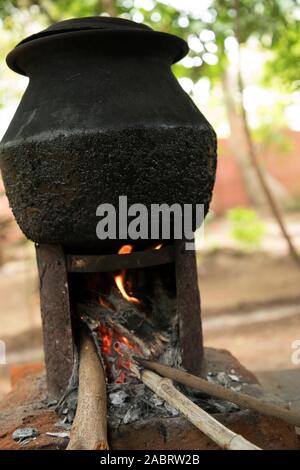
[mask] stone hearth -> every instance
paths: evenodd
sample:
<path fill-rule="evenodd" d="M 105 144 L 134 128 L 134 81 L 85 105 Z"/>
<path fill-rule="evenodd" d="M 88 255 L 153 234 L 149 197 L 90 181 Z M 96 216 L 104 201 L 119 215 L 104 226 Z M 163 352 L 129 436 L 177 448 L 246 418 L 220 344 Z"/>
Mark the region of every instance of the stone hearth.
<path fill-rule="evenodd" d="M 69 438 L 51 437 L 45 433 L 56 433 L 64 431 L 55 426 L 59 419 L 54 410 L 55 404 L 48 400 L 44 370 L 37 368 L 29 368 L 17 379 L 14 375 L 14 383 L 12 391 L 0 402 L 0 449 L 20 450 L 65 449 Z M 122 424 L 117 428 L 112 429 L 109 425 L 109 438 L 110 448 L 114 450 L 149 450 L 153 449 L 162 450 L 205 450 L 218 449 L 215 444 L 181 416 L 160 419 L 140 420 L 126 425 Z M 294 428 L 280 420 L 261 415 L 248 410 L 235 410 L 237 411 L 221 412 L 213 415 L 231 429 L 265 450 L 272 450 L 297 449 L 297 438 Z M 267 397 L 253 374 L 247 370 L 227 351 L 205 348 L 205 359 L 203 375 L 219 373 L 232 374 L 232 369 L 239 378 L 242 391 L 270 401 L 272 397 Z M 38 437 L 24 445 L 19 444 L 12 439 L 12 433 L 19 427 L 35 427 L 40 433 Z"/>

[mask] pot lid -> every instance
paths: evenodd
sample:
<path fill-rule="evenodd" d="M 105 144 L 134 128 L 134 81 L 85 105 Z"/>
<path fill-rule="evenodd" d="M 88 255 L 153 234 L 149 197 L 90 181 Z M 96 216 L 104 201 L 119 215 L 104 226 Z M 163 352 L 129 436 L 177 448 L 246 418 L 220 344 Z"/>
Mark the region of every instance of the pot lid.
<path fill-rule="evenodd" d="M 172 62 L 175 63 L 187 54 L 189 49 L 186 41 L 177 36 L 168 33 L 156 31 L 146 25 L 129 20 L 120 18 L 99 16 L 100 17 L 89 17 L 77 18 L 61 21 L 52 25 L 45 29 L 22 40 L 8 55 L 6 59 L 8 66 L 13 70 L 26 76 L 26 73 L 18 66 L 17 59 L 22 49 L 38 44 L 42 40 L 58 37 L 62 37 L 62 35 L 71 34 L 78 36 L 89 32 L 93 32 L 97 34 L 110 34 L 114 35 L 119 34 L 131 35 L 136 34 L 140 36 L 150 35 L 152 37 L 160 38 L 165 41 L 171 43 L 175 53 Z"/>
<path fill-rule="evenodd" d="M 150 27 L 143 24 L 120 18 L 105 17 L 90 17 L 76 18 L 55 23 L 47 28 L 22 40 L 17 46 L 42 37 L 68 32 L 92 30 L 107 30 L 112 31 L 129 30 L 127 29 L 140 31 L 141 30 L 154 31 Z"/>

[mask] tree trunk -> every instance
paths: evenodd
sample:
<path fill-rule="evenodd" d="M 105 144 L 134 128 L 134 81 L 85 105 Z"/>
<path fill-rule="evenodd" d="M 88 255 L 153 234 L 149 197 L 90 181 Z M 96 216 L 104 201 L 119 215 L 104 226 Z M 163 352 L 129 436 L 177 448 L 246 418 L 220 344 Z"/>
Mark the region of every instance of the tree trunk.
<path fill-rule="evenodd" d="M 267 209 L 267 201 L 258 179 L 255 169 L 252 164 L 249 155 L 247 139 L 244 129 L 243 117 L 237 108 L 239 107 L 235 102 L 234 97 L 238 93 L 236 81 L 230 76 L 230 72 L 226 70 L 222 77 L 222 88 L 227 116 L 230 128 L 230 133 L 229 142 L 231 151 L 238 165 L 240 172 L 250 204 L 258 208 L 263 209 Z M 268 184 L 276 198 L 280 203 L 288 198 L 288 191 L 271 175 L 267 172 L 261 169 Z"/>
<path fill-rule="evenodd" d="M 262 170 L 258 161 L 255 148 L 253 142 L 250 129 L 248 123 L 246 111 L 241 102 L 242 120 L 247 143 L 249 156 L 258 179 L 269 206 L 271 212 L 278 225 L 283 237 L 286 241 L 290 254 L 292 258 L 297 264 L 299 266 L 300 259 L 296 249 L 285 225 L 284 220 L 282 216 L 281 211 L 265 178 Z M 240 69 L 239 67 L 238 78 L 240 96 L 243 96 L 244 87 Z"/>
<path fill-rule="evenodd" d="M 107 13 L 111 16 L 113 17 L 117 16 L 117 13 L 114 0 L 100 0 L 99 5 L 99 13 Z"/>
<path fill-rule="evenodd" d="M 276 199 L 273 195 L 272 190 L 267 182 L 258 160 L 256 151 L 249 126 L 247 113 L 243 104 L 244 85 L 241 71 L 240 56 L 240 48 L 241 44 L 240 35 L 239 0 L 234 0 L 234 7 L 236 12 L 235 19 L 235 37 L 237 41 L 238 47 L 237 80 L 237 90 L 239 98 L 238 108 L 238 113 L 241 117 L 241 128 L 237 129 L 244 137 L 246 154 L 256 174 L 258 182 L 261 188 L 261 191 L 265 197 L 266 201 L 273 216 L 278 225 L 283 237 L 286 241 L 289 251 L 291 257 L 296 263 L 299 266 L 300 259 L 287 230 L 279 207 Z"/>

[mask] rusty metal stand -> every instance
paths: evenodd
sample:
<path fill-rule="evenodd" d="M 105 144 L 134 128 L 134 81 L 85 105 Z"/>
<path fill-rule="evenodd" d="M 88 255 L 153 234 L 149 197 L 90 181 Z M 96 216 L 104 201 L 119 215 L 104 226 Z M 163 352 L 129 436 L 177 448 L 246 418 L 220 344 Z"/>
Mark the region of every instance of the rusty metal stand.
<path fill-rule="evenodd" d="M 177 309 L 179 321 L 180 335 L 180 341 L 182 356 L 182 364 L 186 371 L 196 375 L 200 375 L 202 366 L 204 352 L 203 345 L 201 314 L 200 293 L 199 289 L 197 272 L 196 255 L 195 250 L 185 250 L 185 240 L 179 240 L 175 242 L 175 260 L 176 278 L 177 300 Z"/>
<path fill-rule="evenodd" d="M 64 252 L 61 246 L 57 245 L 40 244 L 42 245 L 36 245 L 36 251 L 40 285 L 40 296 L 45 358 L 48 390 L 49 397 L 57 399 L 61 397 L 67 386 L 72 372 L 74 351 L 68 283 L 68 276 Z"/>
<path fill-rule="evenodd" d="M 63 248 L 58 245 L 36 245 L 37 262 L 39 271 L 41 310 L 43 329 L 45 358 L 47 374 L 48 391 L 51 398 L 60 398 L 67 386 L 72 373 L 74 353 L 74 338 L 72 326 L 68 279 L 68 272 L 102 272 L 127 268 L 138 268 L 169 263 L 175 263 L 177 310 L 179 319 L 180 339 L 183 366 L 187 371 L 200 376 L 203 357 L 203 349 L 200 298 L 198 283 L 195 251 L 186 251 L 185 242 L 180 240 L 175 242 L 174 246 L 165 247 L 158 251 L 148 252 L 135 252 L 129 255 L 75 255 L 65 254 Z"/>

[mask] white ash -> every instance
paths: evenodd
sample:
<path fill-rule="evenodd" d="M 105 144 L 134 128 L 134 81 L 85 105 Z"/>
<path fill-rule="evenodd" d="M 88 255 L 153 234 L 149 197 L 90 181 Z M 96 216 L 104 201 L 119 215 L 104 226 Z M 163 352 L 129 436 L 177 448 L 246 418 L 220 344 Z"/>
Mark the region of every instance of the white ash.
<path fill-rule="evenodd" d="M 109 394 L 109 399 L 111 404 L 114 405 L 122 405 L 125 401 L 125 400 L 128 396 L 128 394 L 123 390 L 118 390 L 120 391 L 113 392 Z"/>
<path fill-rule="evenodd" d="M 207 373 L 207 377 L 212 377 L 217 375 L 217 372 L 214 372 L 210 371 Z"/>
<path fill-rule="evenodd" d="M 238 384 L 242 385 L 241 378 L 236 374 L 232 372 L 236 372 L 232 369 L 230 374 L 227 374 L 227 373 L 223 371 L 219 372 L 208 372 L 206 377 L 208 382 L 215 383 L 223 386 L 227 388 L 233 388 L 233 386 L 236 391 L 239 386 Z"/>
<path fill-rule="evenodd" d="M 64 420 L 60 420 L 54 424 L 55 427 L 63 429 L 67 431 L 68 431 L 72 428 L 71 427 L 70 423 L 68 423 L 66 417 Z"/>
<path fill-rule="evenodd" d="M 177 416 L 179 415 L 179 411 L 175 408 L 166 402 L 165 401 L 164 406 L 167 410 L 172 416 Z"/>
<path fill-rule="evenodd" d="M 229 387 L 230 385 L 230 379 L 228 375 L 224 372 L 218 372 L 217 377 L 217 379 L 218 383 L 226 387 Z"/>
<path fill-rule="evenodd" d="M 142 397 L 144 395 L 145 391 L 145 385 L 142 383 L 136 383 L 135 386 L 135 395 L 138 397 Z"/>
<path fill-rule="evenodd" d="M 227 406 L 225 402 L 225 404 L 219 401 L 217 402 L 213 400 L 209 399 L 208 398 L 208 403 L 212 405 L 218 412 L 223 413 L 227 412 L 228 411 L 228 407 Z"/>
<path fill-rule="evenodd" d="M 236 382 L 240 382 L 240 379 L 237 375 L 233 374 L 228 374 L 228 376 L 232 381 Z"/>
<path fill-rule="evenodd" d="M 235 411 L 237 411 L 241 408 L 235 404 L 234 403 L 222 400 L 209 399 L 208 402 L 211 406 L 219 412 L 222 413 L 229 413 Z"/>
<path fill-rule="evenodd" d="M 70 432 L 46 432 L 46 436 L 47 435 L 51 437 L 62 438 L 70 438 Z"/>
<path fill-rule="evenodd" d="M 234 385 L 236 386 L 231 386 L 230 389 L 234 391 L 237 391 L 238 392 L 242 390 L 242 386 L 240 385 Z"/>
<path fill-rule="evenodd" d="M 138 409 L 133 406 L 129 408 L 124 416 L 122 421 L 124 424 L 128 424 L 132 422 L 136 421 L 140 418 L 140 414 Z"/>
<path fill-rule="evenodd" d="M 144 384 L 132 382 L 121 384 L 109 384 L 108 387 L 109 402 L 108 407 L 108 420 L 112 427 L 122 424 L 128 424 L 138 420 L 160 417 L 161 418 L 178 416 L 179 412 L 173 407 L 156 395 L 147 387 Z M 239 409 L 232 403 L 208 397 L 202 393 L 188 388 L 178 384 L 178 389 L 180 390 L 194 402 L 206 411 L 210 413 L 221 413 L 219 412 L 229 413 Z M 119 404 L 111 403 L 110 396 L 122 392 L 121 396 L 126 398 Z"/>
<path fill-rule="evenodd" d="M 107 384 L 108 408 L 108 421 L 112 427 L 117 427 L 122 424 L 128 424 L 138 420 L 160 417 L 171 417 L 179 415 L 177 411 L 158 397 L 147 387 L 136 379 L 131 379 L 130 382 L 119 384 Z M 227 413 L 233 412 L 240 408 L 235 405 L 226 401 L 215 399 L 210 396 L 183 386 L 178 385 L 178 388 L 193 401 L 206 411 L 210 413 L 218 413 L 222 412 Z M 60 413 L 63 417 L 63 422 L 68 424 L 73 422 L 76 410 L 77 402 L 77 392 L 73 391 L 64 401 L 64 406 L 60 408 Z M 208 380 L 218 383 L 220 379 L 233 387 L 241 386 L 233 381 L 225 373 L 217 374 L 208 376 Z"/>
<path fill-rule="evenodd" d="M 47 407 L 49 407 L 49 408 L 57 405 L 58 404 L 58 400 L 54 400 L 56 399 L 47 401 Z"/>
<path fill-rule="evenodd" d="M 207 378 L 208 382 L 214 383 L 225 387 L 237 392 L 241 391 L 243 383 L 241 382 L 241 378 L 236 374 L 234 369 L 232 369 L 230 374 L 225 373 L 224 371 L 220 372 L 207 372 Z M 223 413 L 226 408 L 225 412 L 236 411 L 240 409 L 237 405 L 227 401 L 213 399 L 213 402 L 216 408 Z"/>
<path fill-rule="evenodd" d="M 29 442 L 34 439 L 40 434 L 38 430 L 35 428 L 29 427 L 27 428 L 19 428 L 14 431 L 12 435 L 13 440 L 17 441 L 21 443 L 25 441 Z"/>
<path fill-rule="evenodd" d="M 165 400 L 163 400 L 155 394 L 152 394 L 154 395 L 150 398 L 150 402 L 154 404 L 154 406 L 159 406 L 163 405 L 164 401 Z"/>
<path fill-rule="evenodd" d="M 109 393 L 109 401 L 108 411 L 109 423 L 113 426 L 124 424 L 128 424 L 138 420 L 157 417 L 169 417 L 178 415 L 177 409 L 176 410 L 154 394 L 150 389 L 143 384 L 130 382 L 132 383 L 118 384 L 109 384 L 107 389 L 115 391 Z M 121 396 L 126 398 L 119 404 L 113 403 L 110 399 L 112 395 L 115 399 L 116 393 L 122 393 Z"/>
<path fill-rule="evenodd" d="M 209 375 L 207 377 L 207 381 L 213 383 L 218 383 L 218 381 L 213 377 Z"/>

